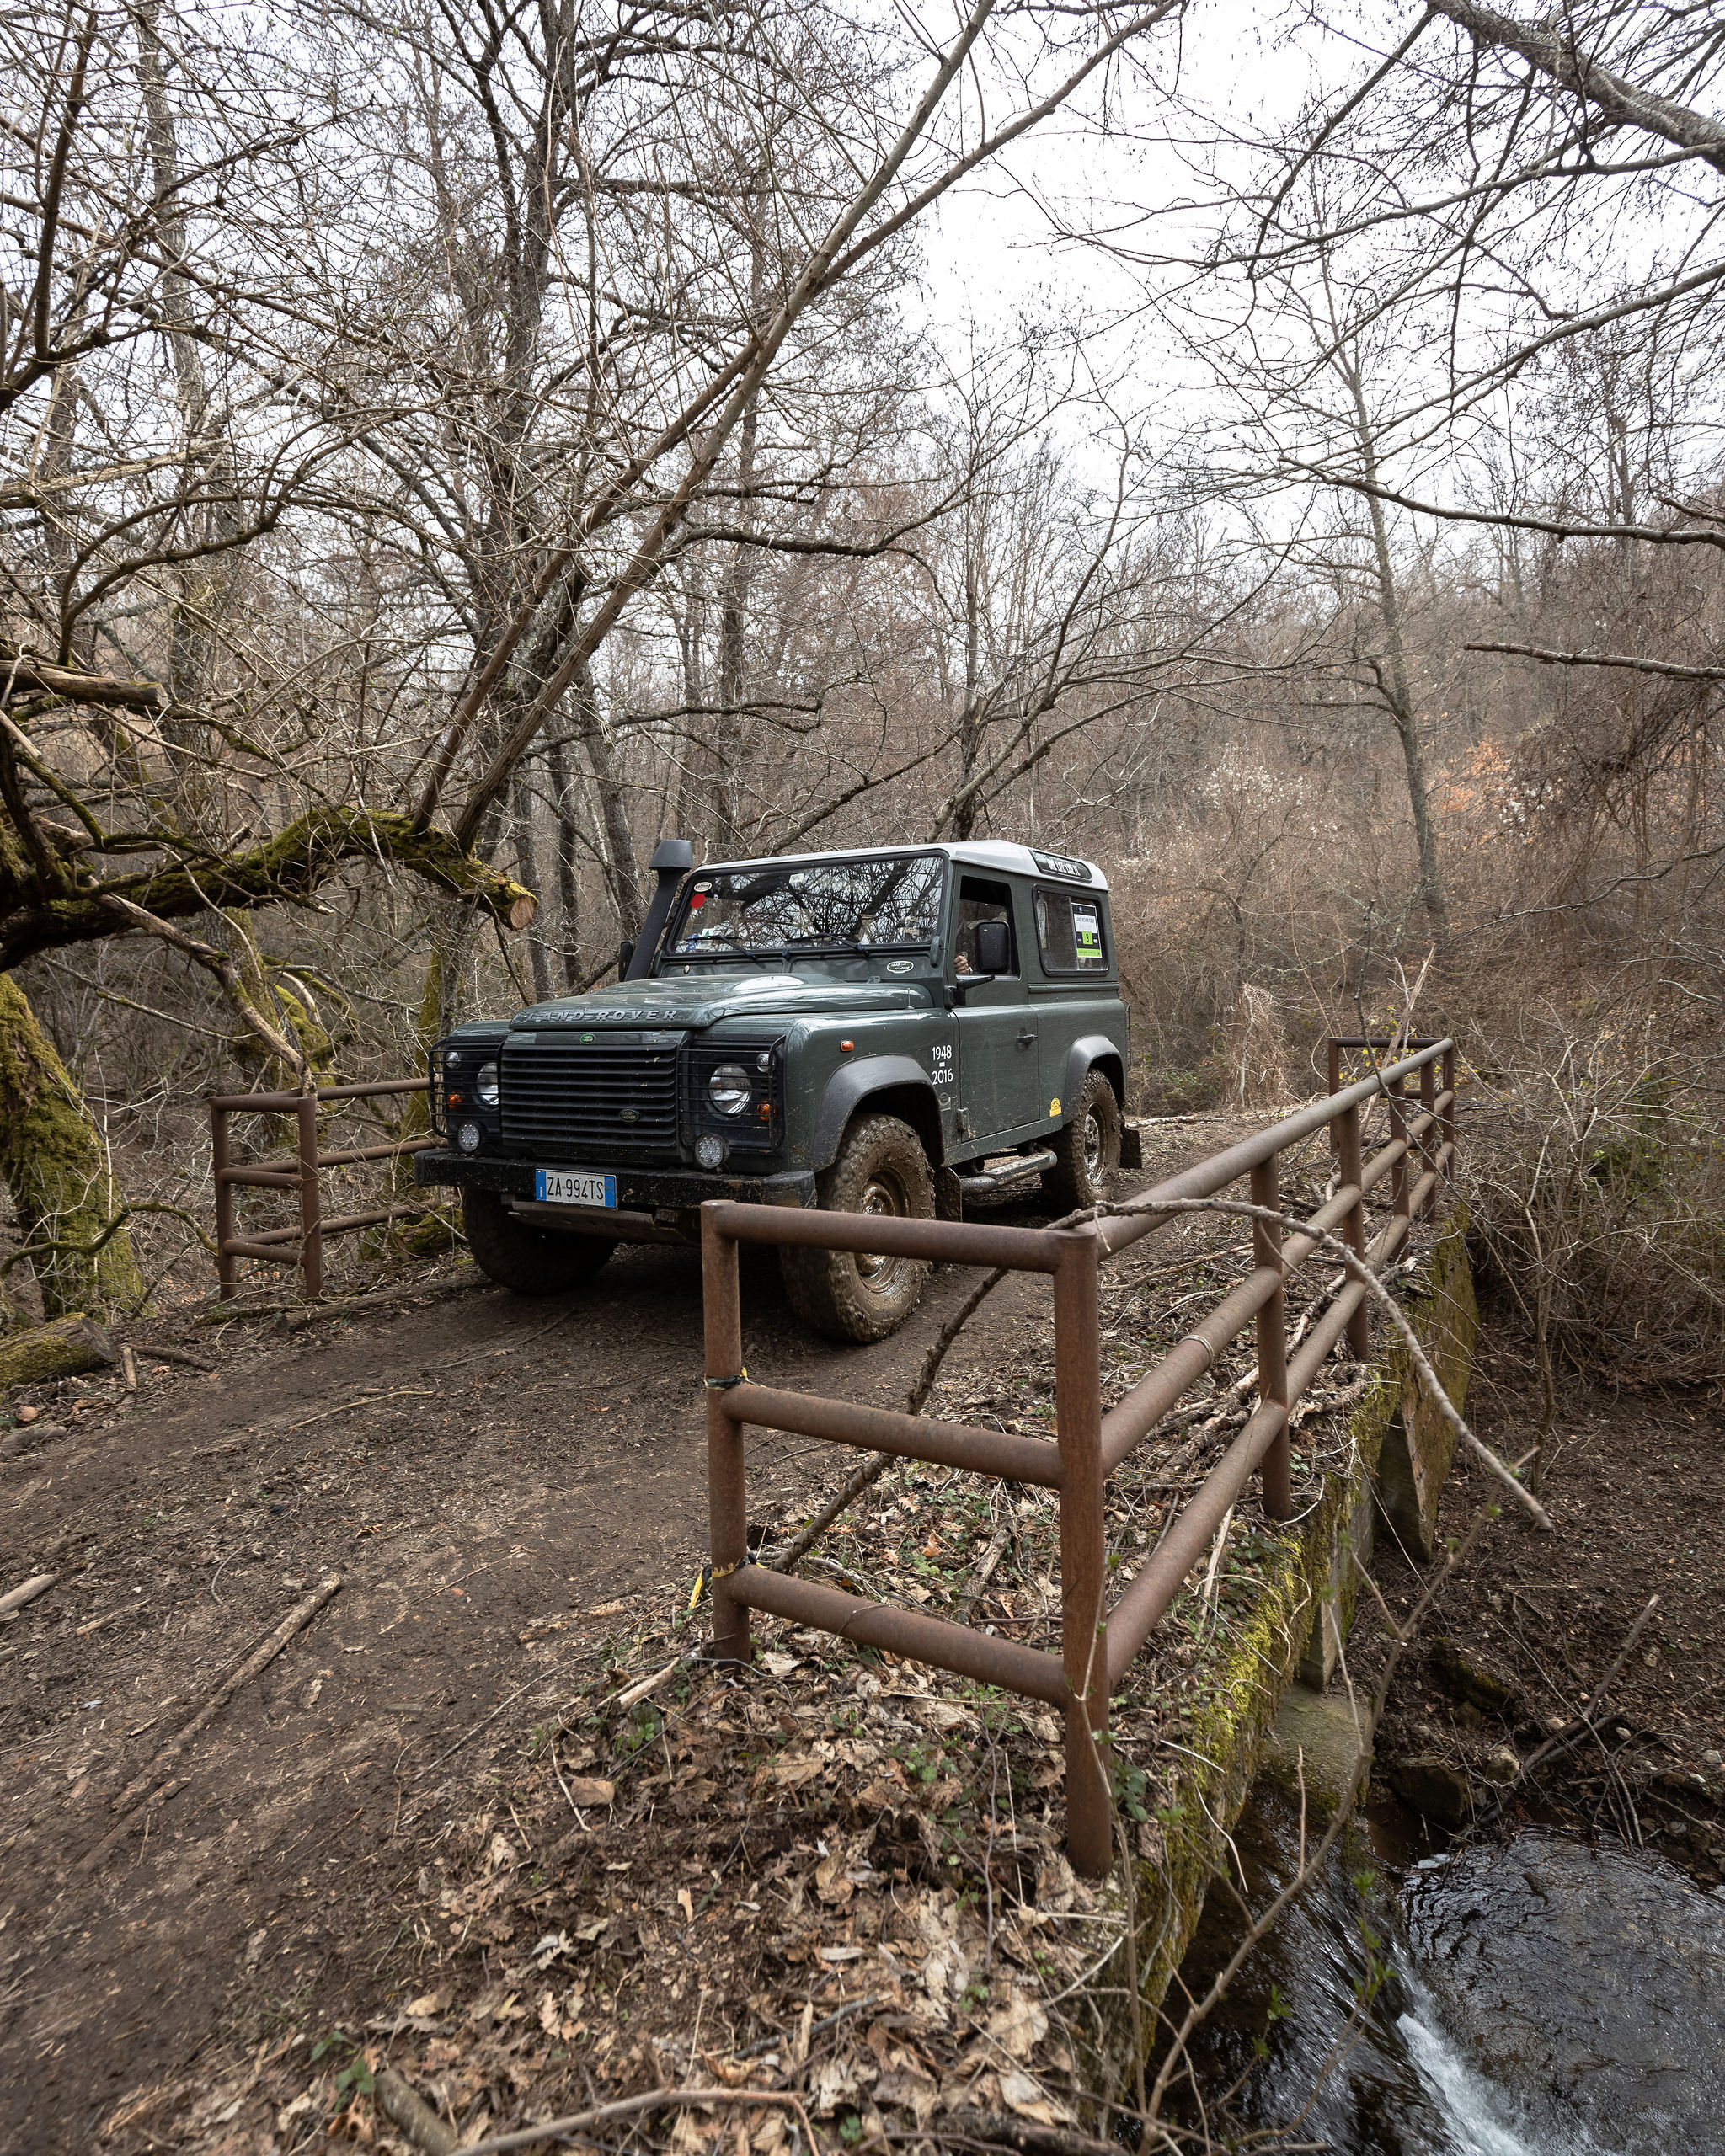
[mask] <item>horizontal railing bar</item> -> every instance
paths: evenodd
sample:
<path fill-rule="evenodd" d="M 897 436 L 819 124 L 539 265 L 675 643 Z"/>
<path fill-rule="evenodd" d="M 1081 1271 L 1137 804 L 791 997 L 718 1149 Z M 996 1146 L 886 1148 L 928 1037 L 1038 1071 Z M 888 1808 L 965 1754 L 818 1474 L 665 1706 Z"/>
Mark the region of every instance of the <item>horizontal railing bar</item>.
<path fill-rule="evenodd" d="M 1140 1195 L 1124 1209 L 1096 1224 L 1105 1256 L 1115 1254 L 1166 1224 L 1166 1216 L 1157 1216 L 1157 1204 L 1170 1199 L 1214 1196 L 1250 1170 L 1325 1127 L 1348 1107 L 1365 1102 L 1379 1095 L 1386 1083 L 1415 1072 L 1454 1043 L 1446 1038 L 1369 1078 L 1317 1101 L 1306 1108 Z"/>
<path fill-rule="evenodd" d="M 1048 1441 L 965 1424 L 948 1422 L 842 1401 L 745 1383 L 722 1394 L 723 1411 L 734 1420 L 844 1444 L 964 1469 L 1054 1489 L 1060 1487 L 1061 1467 L 1057 1447 Z"/>
<path fill-rule="evenodd" d="M 1111 1693 L 1150 1634 L 1179 1593 L 1188 1573 L 1204 1557 L 1224 1517 L 1242 1494 L 1285 1421 L 1288 1411 L 1280 1402 L 1270 1402 L 1253 1415 L 1107 1616 L 1108 1684 Z"/>
<path fill-rule="evenodd" d="M 292 1171 L 243 1166 L 221 1169 L 216 1171 L 216 1181 L 225 1184 L 271 1188 L 297 1190 L 302 1187 L 302 1177 L 296 1169 Z"/>
<path fill-rule="evenodd" d="M 1103 1472 L 1110 1475 L 1151 1432 L 1195 1380 L 1212 1365 L 1215 1355 L 1241 1332 L 1286 1277 L 1274 1267 L 1263 1267 L 1249 1275 L 1103 1419 L 1102 1432 Z M 1362 1193 L 1351 1184 L 1343 1187 L 1310 1218 L 1311 1229 L 1331 1230 L 1348 1217 Z M 1314 1235 L 1293 1234 L 1283 1246 L 1286 1274 L 1290 1273 L 1318 1246 Z M 1200 1360 L 1199 1342 L 1207 1344 L 1212 1353 Z"/>
<path fill-rule="evenodd" d="M 1013 1228 L 980 1223 L 921 1220 L 895 1216 L 802 1210 L 710 1199 L 702 1206 L 722 1235 L 738 1241 L 832 1249 L 1050 1273 L 1059 1267 L 1062 1246 L 1072 1232 Z"/>
<path fill-rule="evenodd" d="M 1400 1043 L 1399 1036 L 1369 1036 L 1343 1037 L 1331 1036 L 1331 1044 L 1339 1049 L 1376 1049 L 1402 1045 L 1411 1051 L 1449 1045 L 1448 1042 L 1437 1037 L 1418 1037 Z"/>
<path fill-rule="evenodd" d="M 266 1245 L 256 1240 L 228 1239 L 220 1245 L 220 1256 L 243 1256 L 290 1266 L 297 1266 L 301 1260 L 297 1246 L 299 1230 L 291 1231 L 296 1246 L 290 1250 L 280 1245 Z"/>
<path fill-rule="evenodd" d="M 318 1163 L 320 1167 L 359 1163 L 392 1157 L 403 1154 L 435 1147 L 441 1142 L 436 1136 L 420 1136 L 400 1141 L 395 1144 L 359 1148 L 318 1155 Z"/>
<path fill-rule="evenodd" d="M 1108 1684 L 1113 1690 L 1207 1548 L 1222 1518 L 1241 1493 L 1282 1428 L 1284 1420 L 1311 1384 L 1370 1289 L 1357 1278 L 1348 1280 L 1288 1364 L 1288 1408 L 1277 1402 L 1262 1404 L 1108 1614 Z M 1375 1271 L 1387 1265 L 1410 1230 L 1409 1219 L 1396 1215 L 1374 1239 L 1365 1261 Z"/>
<path fill-rule="evenodd" d="M 1275 1294 L 1284 1278 L 1279 1268 L 1265 1266 L 1252 1272 L 1102 1419 L 1101 1432 L 1103 1476 L 1110 1476 L 1194 1381 L 1212 1366 L 1216 1358 Z"/>
<path fill-rule="evenodd" d="M 369 1212 L 323 1219 L 319 1224 L 319 1232 L 325 1236 L 377 1225 L 403 1217 L 423 1217 L 426 1209 L 422 1204 L 400 1203 Z"/>
<path fill-rule="evenodd" d="M 430 1091 L 429 1078 L 421 1077 L 393 1081 L 347 1084 L 317 1089 L 317 1097 L 320 1102 L 366 1097 L 380 1097 Z"/>
<path fill-rule="evenodd" d="M 430 1081 L 426 1077 L 335 1086 L 317 1089 L 314 1097 L 320 1102 L 393 1096 L 430 1091 Z M 205 1106 L 234 1112 L 254 1110 L 281 1113 L 296 1111 L 304 1095 L 292 1092 L 280 1091 L 266 1093 L 229 1094 L 205 1097 Z"/>
<path fill-rule="evenodd" d="M 924 1662 L 1064 1709 L 1070 1700 L 1062 1660 L 1027 1646 L 895 1605 L 873 1604 L 823 1586 L 747 1564 L 740 1566 L 726 1581 L 731 1598 L 743 1604 L 917 1662 Z"/>

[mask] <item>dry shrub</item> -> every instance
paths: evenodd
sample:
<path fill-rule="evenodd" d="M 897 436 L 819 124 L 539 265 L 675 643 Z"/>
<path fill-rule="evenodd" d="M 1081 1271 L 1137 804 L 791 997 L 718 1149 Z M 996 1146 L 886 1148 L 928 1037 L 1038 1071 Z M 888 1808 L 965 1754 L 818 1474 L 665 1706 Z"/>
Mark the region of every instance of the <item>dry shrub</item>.
<path fill-rule="evenodd" d="M 1242 1107 L 1276 1106 L 1289 1102 L 1295 1090 L 1289 1070 L 1282 1015 L 1277 999 L 1268 990 L 1249 983 L 1243 985 L 1234 1011 L 1226 1051 L 1231 1103 Z"/>
<path fill-rule="evenodd" d="M 1517 1305 L 1534 1336 L 1548 1386 L 1558 1362 L 1623 1382 L 1716 1380 L 1725 1361 L 1725 1127 L 1707 1085 L 1711 1058 L 1704 1043 L 1673 1047 L 1665 1014 L 1649 1011 L 1634 1027 L 1606 1024 L 1589 1032 L 1554 1023 L 1542 1043 L 1524 1042 L 1468 1122 L 1461 1166 L 1483 1267 Z"/>

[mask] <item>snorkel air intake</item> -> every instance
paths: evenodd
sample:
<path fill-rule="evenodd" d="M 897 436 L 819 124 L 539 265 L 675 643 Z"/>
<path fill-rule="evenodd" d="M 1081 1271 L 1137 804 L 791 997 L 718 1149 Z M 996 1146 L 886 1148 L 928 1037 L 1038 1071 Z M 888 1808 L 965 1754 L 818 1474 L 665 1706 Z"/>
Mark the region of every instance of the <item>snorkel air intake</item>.
<path fill-rule="evenodd" d="M 661 840 L 649 864 L 658 879 L 642 927 L 621 977 L 626 980 L 648 977 L 681 880 L 694 866 L 692 843 L 684 839 Z"/>

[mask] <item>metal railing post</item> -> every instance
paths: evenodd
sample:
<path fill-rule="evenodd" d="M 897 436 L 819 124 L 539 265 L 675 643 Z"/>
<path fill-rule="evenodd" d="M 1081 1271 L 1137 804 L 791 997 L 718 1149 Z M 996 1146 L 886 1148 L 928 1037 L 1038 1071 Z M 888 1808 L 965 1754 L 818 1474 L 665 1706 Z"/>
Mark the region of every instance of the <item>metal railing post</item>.
<path fill-rule="evenodd" d="M 1434 1109 L 1436 1090 L 1434 1062 L 1429 1059 L 1421 1067 L 1419 1072 L 1420 1097 L 1423 1113 L 1432 1114 Z M 1420 1157 L 1423 1168 L 1436 1168 L 1440 1138 L 1434 1118 L 1423 1134 L 1420 1141 Z M 1429 1219 L 1435 1216 L 1439 1195 L 1438 1183 L 1435 1179 L 1422 1209 L 1421 1219 Z"/>
<path fill-rule="evenodd" d="M 726 1412 L 726 1392 L 743 1374 L 738 1244 L 716 1229 L 710 1201 L 702 1206 L 700 1227 L 702 1274 L 710 1535 L 713 1614 L 713 1653 L 717 1659 L 747 1662 L 750 1658 L 749 1609 L 733 1598 L 727 1583 L 730 1572 L 747 1559 L 747 1508 L 744 1427 Z"/>
<path fill-rule="evenodd" d="M 300 1186 L 301 1235 L 301 1261 L 304 1293 L 309 1299 L 320 1296 L 323 1290 L 323 1249 L 317 1094 L 302 1095 L 296 1104 Z"/>
<path fill-rule="evenodd" d="M 1068 1856 L 1076 1871 L 1089 1877 L 1103 1877 L 1111 1867 L 1113 1833 L 1112 1778 L 1107 1752 L 1108 1704 L 1104 1483 L 1101 1452 L 1099 1274 L 1100 1246 L 1093 1233 L 1082 1233 L 1067 1241 L 1054 1278 L 1057 1435 L 1062 1475 L 1060 1502 L 1063 1656 L 1070 1695 L 1065 1714 Z"/>
<path fill-rule="evenodd" d="M 1288 1406 L 1284 1290 L 1279 1286 L 1258 1312 L 1257 1328 L 1258 1390 L 1261 1403 Z M 1267 1514 L 1282 1521 L 1292 1517 L 1290 1437 L 1285 1417 L 1281 1430 L 1264 1455 L 1262 1466 L 1263 1500 Z M 1283 1267 L 1281 1229 L 1256 1219 L 1252 1224 L 1254 1267 Z M 1273 1210 L 1279 1210 L 1278 1158 L 1274 1157 L 1250 1171 L 1251 1203 Z"/>
<path fill-rule="evenodd" d="M 1344 1185 L 1360 1186 L 1364 1171 L 1359 1110 L 1356 1105 L 1345 1110 L 1332 1127 L 1337 1134 L 1340 1179 Z M 1370 1359 L 1370 1304 L 1363 1302 L 1348 1320 L 1347 1333 L 1350 1352 L 1355 1360 L 1363 1363 Z M 1358 1257 L 1364 1261 L 1366 1244 L 1364 1189 L 1342 1224 L 1342 1237 Z"/>
<path fill-rule="evenodd" d="M 1440 1148 L 1446 1145 L 1449 1150 L 1448 1175 L 1452 1186 L 1455 1178 L 1456 1165 L 1455 1136 L 1456 1126 L 1455 1091 L 1455 1052 L 1453 1044 L 1445 1049 L 1443 1053 L 1442 1091 L 1450 1099 L 1441 1118 L 1439 1133 Z"/>
<path fill-rule="evenodd" d="M 1391 1143 L 1407 1144 L 1406 1102 L 1403 1081 L 1398 1078 L 1389 1082 L 1386 1090 Z M 1392 1209 L 1395 1215 L 1404 1219 L 1410 1218 L 1411 1173 L 1407 1153 L 1405 1149 L 1392 1167 Z"/>
<path fill-rule="evenodd" d="M 235 1262 L 230 1246 L 234 1235 L 233 1187 L 226 1178 L 231 1163 L 227 1110 L 214 1102 L 211 1106 L 214 1202 L 219 1299 L 231 1299 L 238 1292 Z"/>

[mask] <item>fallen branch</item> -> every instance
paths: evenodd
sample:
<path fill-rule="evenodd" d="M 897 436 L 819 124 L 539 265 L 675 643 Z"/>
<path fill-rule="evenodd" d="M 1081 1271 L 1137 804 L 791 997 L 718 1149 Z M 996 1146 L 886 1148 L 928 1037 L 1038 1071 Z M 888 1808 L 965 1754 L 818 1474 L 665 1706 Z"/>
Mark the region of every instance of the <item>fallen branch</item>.
<path fill-rule="evenodd" d="M 309 1305 L 301 1299 L 272 1300 L 239 1306 L 220 1305 L 194 1317 L 190 1322 L 200 1328 L 272 1317 L 280 1318 L 283 1329 L 291 1331 L 350 1312 L 364 1312 L 398 1302 L 431 1298 L 485 1282 L 478 1267 L 468 1262 L 443 1278 L 386 1286 Z"/>
<path fill-rule="evenodd" d="M 1502 1787 L 1498 1798 L 1498 1807 L 1546 1757 L 1567 1748 L 1583 1733 L 1598 1736 L 1592 1719 L 1660 1604 L 1660 1596 L 1653 1595 L 1630 1629 L 1615 1659 L 1598 1685 L 1564 1728 L 1551 1736 L 1524 1762 L 1514 1777 Z"/>
<path fill-rule="evenodd" d="M 80 1870 L 88 1872 L 126 1835 L 136 1816 L 184 1750 L 210 1724 L 226 1703 L 275 1658 L 285 1646 L 317 1615 L 343 1584 L 340 1576 L 332 1574 L 291 1611 L 242 1665 L 219 1686 L 196 1716 L 158 1755 L 148 1769 L 114 1800 L 112 1809 L 125 1815 L 81 1862 Z"/>
<path fill-rule="evenodd" d="M 1208 1198 L 1159 1200 L 1156 1212 L 1215 1211 L 1258 1220 L 1281 1228 L 1326 1247 L 1353 1278 L 1362 1282 L 1389 1315 L 1430 1396 L 1465 1447 L 1493 1474 L 1544 1532 L 1555 1534 L 1555 1524 L 1539 1501 L 1519 1481 L 1509 1463 L 1477 1437 L 1449 1397 L 1405 1313 L 1369 1265 L 1340 1238 L 1291 1214 L 1244 1201 Z M 1093 1218 L 1126 1210 L 1117 1207 L 1097 1207 Z"/>
<path fill-rule="evenodd" d="M 54 1585 L 58 1577 L 56 1573 L 44 1573 L 33 1577 L 0 1597 L 0 1616 L 3 1616 L 24 1606 L 44 1593 Z"/>
<path fill-rule="evenodd" d="M 217 1366 L 205 1358 L 182 1348 L 152 1342 L 136 1342 L 135 1350 L 139 1355 L 166 1364 L 183 1365 L 205 1374 L 212 1373 Z"/>
<path fill-rule="evenodd" d="M 386 2067 L 377 2071 L 373 2093 L 379 2109 L 419 2148 L 429 2156 L 452 2156 L 460 2145 L 458 2132 L 444 2121 L 412 2085 L 394 2069 Z"/>
<path fill-rule="evenodd" d="M 814 2150 L 818 2145 L 800 2098 L 790 2092 L 707 2087 L 666 2089 L 620 2100 L 466 2144 L 461 2156 L 496 2156 L 555 2137 L 568 2138 L 608 2122 L 652 2111 L 699 2105 L 765 2105 L 788 2109 L 795 2114 L 804 2134 L 805 2149 Z"/>

